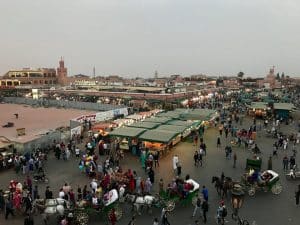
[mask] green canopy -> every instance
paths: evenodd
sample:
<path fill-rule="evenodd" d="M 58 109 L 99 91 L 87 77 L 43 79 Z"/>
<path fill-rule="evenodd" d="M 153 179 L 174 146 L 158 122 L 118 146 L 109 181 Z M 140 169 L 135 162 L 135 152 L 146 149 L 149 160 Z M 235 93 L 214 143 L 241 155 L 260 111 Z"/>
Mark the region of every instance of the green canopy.
<path fill-rule="evenodd" d="M 150 117 L 152 118 L 147 118 L 142 122 L 147 122 L 158 123 L 162 124 L 166 123 L 171 120 L 170 118 L 166 117 Z"/>
<path fill-rule="evenodd" d="M 161 113 L 160 113 L 155 116 L 160 117 L 165 117 L 169 118 L 178 119 L 180 117 L 180 113 L 179 112 L 171 111 L 167 111 L 169 112 Z"/>
<path fill-rule="evenodd" d="M 249 108 L 254 109 L 261 109 L 266 110 L 267 108 L 267 103 L 265 102 L 252 102 L 250 106 L 248 106 Z"/>
<path fill-rule="evenodd" d="M 188 127 L 193 125 L 193 122 L 184 121 L 180 120 L 172 120 L 166 123 L 170 125 L 180 126 L 184 126 Z"/>
<path fill-rule="evenodd" d="M 210 120 L 215 114 L 216 116 L 216 110 L 204 109 L 193 109 L 195 110 L 191 110 L 181 115 L 180 119 L 187 120 Z"/>
<path fill-rule="evenodd" d="M 141 134 L 146 131 L 146 129 L 130 127 L 120 127 L 122 128 L 117 128 L 112 131 L 109 135 L 111 136 L 124 137 L 133 138 L 137 137 Z"/>
<path fill-rule="evenodd" d="M 140 121 L 142 122 L 136 122 L 132 124 L 128 125 L 128 127 L 135 127 L 139 128 L 152 129 L 157 127 L 158 126 L 160 125 L 157 123 L 150 122 L 146 122 Z"/>
<path fill-rule="evenodd" d="M 291 111 L 296 108 L 295 107 L 293 104 L 289 103 L 274 103 L 274 109 L 277 110 L 284 110 Z"/>
<path fill-rule="evenodd" d="M 182 133 L 187 129 L 189 128 L 185 126 L 168 125 L 161 125 L 155 130 L 159 130 L 172 131 L 180 133 Z"/>
<path fill-rule="evenodd" d="M 155 130 L 149 130 L 145 132 L 141 135 L 139 137 L 140 140 L 145 141 L 155 142 L 162 143 L 168 143 L 174 139 L 179 133 L 174 131 L 168 131 L 157 129 L 153 129 Z"/>

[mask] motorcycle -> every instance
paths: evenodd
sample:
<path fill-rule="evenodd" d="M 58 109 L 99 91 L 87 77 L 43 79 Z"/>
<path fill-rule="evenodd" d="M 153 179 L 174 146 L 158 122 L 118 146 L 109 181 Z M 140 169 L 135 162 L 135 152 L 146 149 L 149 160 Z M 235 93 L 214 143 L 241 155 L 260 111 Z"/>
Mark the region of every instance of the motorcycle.
<path fill-rule="evenodd" d="M 33 177 L 34 182 L 42 182 L 47 184 L 48 182 L 49 184 L 49 180 L 44 173 L 40 173 L 42 174 L 34 174 Z"/>
<path fill-rule="evenodd" d="M 286 173 L 286 178 L 291 180 L 295 180 L 300 178 L 300 170 L 299 170 L 295 167 L 289 170 L 291 171 L 287 174 Z"/>

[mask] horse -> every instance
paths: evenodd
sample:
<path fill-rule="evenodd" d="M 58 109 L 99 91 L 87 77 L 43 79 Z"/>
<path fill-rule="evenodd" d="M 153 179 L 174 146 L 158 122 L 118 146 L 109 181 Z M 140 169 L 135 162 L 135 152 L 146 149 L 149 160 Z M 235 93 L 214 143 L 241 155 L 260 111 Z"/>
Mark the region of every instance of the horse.
<path fill-rule="evenodd" d="M 217 192 L 223 199 L 225 195 L 227 197 L 228 190 L 231 190 L 234 184 L 231 178 L 229 177 L 225 177 L 225 178 L 222 182 L 222 179 L 218 177 L 214 176 L 212 178 L 212 183 L 215 183 L 215 187 L 217 191 Z"/>
<path fill-rule="evenodd" d="M 132 211 L 136 211 L 140 216 L 141 214 L 141 208 L 146 207 L 146 208 L 150 214 L 152 212 L 151 209 L 151 208 L 158 200 L 157 198 L 151 195 L 139 196 L 140 195 L 131 194 L 127 194 L 125 197 L 125 201 L 126 201 L 132 204 Z"/>

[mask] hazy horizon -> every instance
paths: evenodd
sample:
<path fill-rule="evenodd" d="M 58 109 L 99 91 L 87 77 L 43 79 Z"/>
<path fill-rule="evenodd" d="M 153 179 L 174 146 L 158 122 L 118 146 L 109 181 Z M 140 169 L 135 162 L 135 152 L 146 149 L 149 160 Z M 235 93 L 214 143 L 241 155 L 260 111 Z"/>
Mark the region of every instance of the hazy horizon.
<path fill-rule="evenodd" d="M 26 67 L 57 67 L 59 58 L 63 55 L 69 75 L 80 74 L 92 75 L 94 65 L 98 76 L 115 74 L 127 77 L 153 77 L 156 70 L 159 76 L 175 74 L 189 75 L 202 73 L 211 76 L 218 76 L 235 75 L 240 71 L 245 72 L 245 77 L 250 76 L 262 77 L 267 74 L 271 66 L 275 65 L 275 72 L 282 72 L 293 77 L 300 76 L 300 67 L 298 62 L 300 58 L 300 29 L 300 2 L 296 0 L 254 0 L 250 1 L 236 0 L 60 0 L 1 0 L 0 5 L 1 12 L 0 19 L 1 30 L 0 55 L 0 76 L 11 69 L 20 69 Z"/>

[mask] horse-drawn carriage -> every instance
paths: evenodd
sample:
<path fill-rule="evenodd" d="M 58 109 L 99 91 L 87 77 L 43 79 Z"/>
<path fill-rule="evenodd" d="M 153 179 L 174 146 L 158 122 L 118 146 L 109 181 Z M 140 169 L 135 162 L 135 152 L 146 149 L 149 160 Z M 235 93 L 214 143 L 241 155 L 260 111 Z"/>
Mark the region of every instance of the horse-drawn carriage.
<path fill-rule="evenodd" d="M 113 208 L 115 210 L 116 220 L 120 220 L 123 214 L 123 212 L 121 208 L 118 203 L 119 197 L 118 191 L 115 189 L 113 189 L 105 193 L 101 199 L 93 198 L 92 201 L 83 200 L 77 203 L 74 210 L 74 220 L 76 224 L 80 225 L 84 225 L 88 224 L 89 217 L 92 215 L 98 215 L 107 220 L 109 219 L 108 216 Z"/>
<path fill-rule="evenodd" d="M 168 211 L 170 211 L 174 210 L 176 204 L 180 203 L 180 204 L 184 206 L 188 205 L 193 204 L 197 201 L 197 197 L 199 190 L 200 185 L 194 180 L 189 178 L 184 181 L 183 182 L 183 183 L 178 182 L 177 186 L 172 188 L 168 188 L 166 192 L 161 192 L 159 196 L 162 201 L 161 202 L 163 203 L 163 207 L 166 207 Z"/>
<path fill-rule="evenodd" d="M 250 170 L 249 173 L 246 173 L 242 180 L 242 183 L 250 196 L 254 196 L 256 191 L 259 190 L 264 190 L 265 192 L 270 191 L 274 194 L 280 194 L 282 190 L 282 186 L 279 181 L 279 175 L 275 172 L 271 170 L 267 170 L 261 173 L 256 171 Z"/>

